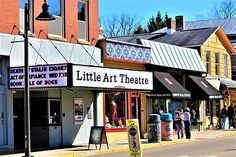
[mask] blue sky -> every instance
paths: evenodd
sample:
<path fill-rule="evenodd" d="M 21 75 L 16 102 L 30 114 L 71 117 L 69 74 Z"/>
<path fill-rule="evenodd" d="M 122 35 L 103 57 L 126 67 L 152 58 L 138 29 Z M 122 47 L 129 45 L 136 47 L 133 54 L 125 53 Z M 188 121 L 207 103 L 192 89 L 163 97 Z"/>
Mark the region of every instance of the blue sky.
<path fill-rule="evenodd" d="M 175 16 L 182 15 L 184 16 L 186 21 L 189 21 L 196 20 L 196 16 L 199 15 L 207 16 L 210 12 L 213 6 L 213 4 L 221 2 L 223 0 L 99 0 L 99 17 L 105 18 L 111 14 L 114 14 L 122 12 L 128 13 L 128 14 L 137 16 L 141 20 L 145 22 L 152 16 L 155 16 L 158 10 L 164 15 L 166 11 L 169 15 L 173 20 Z"/>

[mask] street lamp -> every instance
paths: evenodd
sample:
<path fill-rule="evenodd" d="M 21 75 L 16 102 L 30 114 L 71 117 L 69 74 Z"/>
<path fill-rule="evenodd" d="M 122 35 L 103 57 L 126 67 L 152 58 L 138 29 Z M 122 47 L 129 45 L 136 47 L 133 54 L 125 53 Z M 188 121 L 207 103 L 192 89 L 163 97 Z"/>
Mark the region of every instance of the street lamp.
<path fill-rule="evenodd" d="M 30 155 L 31 151 L 31 142 L 30 123 L 30 100 L 29 81 L 29 69 L 28 44 L 28 31 L 30 30 L 29 27 L 29 10 L 28 5 L 29 4 L 25 3 L 24 24 L 24 66 L 24 73 L 25 77 L 24 82 L 25 80 L 24 99 L 24 115 L 25 113 L 24 120 L 24 131 L 25 149 L 25 156 L 23 157 L 33 157 Z M 44 3 L 42 7 L 42 13 L 35 19 L 37 20 L 46 21 L 55 19 L 56 18 L 49 14 L 48 10 L 48 6 L 46 2 L 46 0 L 44 0 Z"/>

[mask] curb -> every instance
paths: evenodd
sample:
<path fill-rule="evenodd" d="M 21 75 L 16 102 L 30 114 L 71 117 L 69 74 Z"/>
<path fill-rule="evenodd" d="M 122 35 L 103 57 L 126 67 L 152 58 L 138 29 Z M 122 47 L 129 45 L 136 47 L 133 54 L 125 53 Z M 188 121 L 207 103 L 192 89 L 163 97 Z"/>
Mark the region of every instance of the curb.
<path fill-rule="evenodd" d="M 236 136 L 236 130 L 235 132 L 227 133 L 223 134 L 223 137 L 234 136 Z"/>

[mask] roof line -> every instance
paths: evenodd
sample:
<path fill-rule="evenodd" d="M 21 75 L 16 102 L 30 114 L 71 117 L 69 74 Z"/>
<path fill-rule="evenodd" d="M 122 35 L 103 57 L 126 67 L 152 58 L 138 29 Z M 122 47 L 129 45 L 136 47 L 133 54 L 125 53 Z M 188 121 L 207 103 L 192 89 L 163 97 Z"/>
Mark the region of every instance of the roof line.
<path fill-rule="evenodd" d="M 204 20 L 200 20 L 186 21 L 187 22 L 194 22 L 207 21 L 211 21 L 224 20 L 236 20 L 236 18 L 224 18 L 220 19 L 214 19 Z"/>

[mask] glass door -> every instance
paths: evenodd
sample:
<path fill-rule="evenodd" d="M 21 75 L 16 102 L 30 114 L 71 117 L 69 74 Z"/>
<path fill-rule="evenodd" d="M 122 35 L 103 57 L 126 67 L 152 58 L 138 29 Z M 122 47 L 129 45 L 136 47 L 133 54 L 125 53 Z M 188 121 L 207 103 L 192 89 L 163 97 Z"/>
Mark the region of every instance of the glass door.
<path fill-rule="evenodd" d="M 138 92 L 132 92 L 131 95 L 131 115 L 132 119 L 139 119 L 140 121 L 140 115 L 141 117 L 140 110 L 141 109 L 140 102 L 140 93 Z"/>
<path fill-rule="evenodd" d="M 61 116 L 61 101 L 58 99 L 49 99 L 48 102 L 48 114 L 49 132 L 49 145 L 50 147 L 54 147 L 61 146 L 62 144 L 62 133 Z"/>
<path fill-rule="evenodd" d="M 138 119 L 139 117 L 139 99 L 135 97 L 136 98 L 132 98 L 132 110 L 131 108 L 132 112 L 132 119 Z"/>
<path fill-rule="evenodd" d="M 61 125 L 61 114 L 60 110 L 61 112 L 60 105 L 60 100 L 55 100 L 49 99 L 48 102 L 48 123 L 51 124 L 57 125 Z"/>

